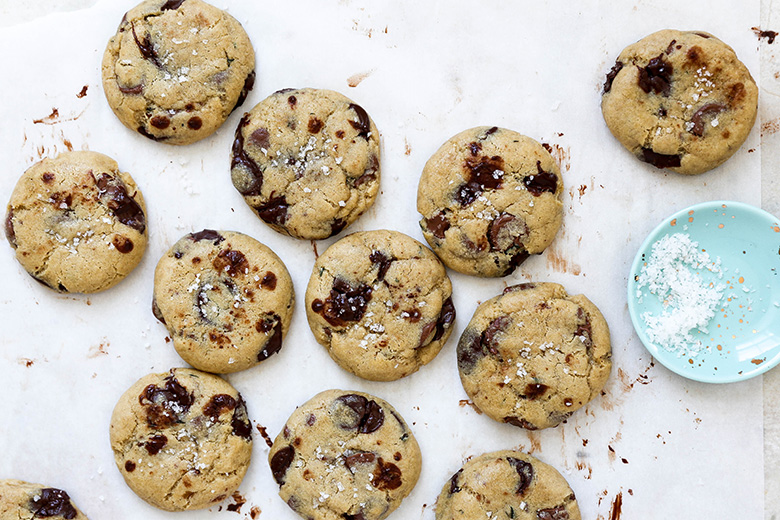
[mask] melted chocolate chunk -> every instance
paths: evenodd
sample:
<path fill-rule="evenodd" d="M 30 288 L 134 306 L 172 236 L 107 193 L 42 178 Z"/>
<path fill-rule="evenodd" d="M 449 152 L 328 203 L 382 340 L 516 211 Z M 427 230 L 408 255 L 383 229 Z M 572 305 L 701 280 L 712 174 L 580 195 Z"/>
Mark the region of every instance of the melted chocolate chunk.
<path fill-rule="evenodd" d="M 148 33 L 144 35 L 143 40 L 139 40 L 133 23 L 131 23 L 131 29 L 134 40 L 143 58 L 151 62 L 159 68 L 162 68 L 162 64 L 152 42 Z"/>
<path fill-rule="evenodd" d="M 245 80 L 244 85 L 235 105 L 231 112 L 237 108 L 243 105 L 249 93 L 253 89 L 255 82 L 256 74 L 253 69 L 247 76 Z"/>
<path fill-rule="evenodd" d="M 224 237 L 216 231 L 208 229 L 204 229 L 204 230 L 194 233 L 187 235 L 189 239 L 195 242 L 202 241 L 202 240 L 213 241 L 214 245 L 217 245 L 223 241 L 224 241 Z"/>
<path fill-rule="evenodd" d="M 158 305 L 157 304 L 156 299 L 153 298 L 152 303 L 152 312 L 156 319 L 165 325 L 166 323 L 161 311 L 160 310 Z"/>
<path fill-rule="evenodd" d="M 584 345 L 588 348 L 592 347 L 592 331 L 590 318 L 582 307 L 579 307 L 577 311 L 578 324 L 574 336 L 580 339 Z"/>
<path fill-rule="evenodd" d="M 189 129 L 194 130 L 199 130 L 202 126 L 202 120 L 201 118 L 197 116 L 192 116 L 194 117 L 189 118 L 187 122 L 187 125 Z"/>
<path fill-rule="evenodd" d="M 50 172 L 47 172 L 42 175 L 42 179 L 44 183 L 49 184 L 51 184 L 55 178 L 54 174 Z"/>
<path fill-rule="evenodd" d="M 144 443 L 144 446 L 150 455 L 155 455 L 159 453 L 164 447 L 168 441 L 167 436 L 160 434 L 151 437 L 148 441 Z"/>
<path fill-rule="evenodd" d="M 459 478 L 463 471 L 463 469 L 459 469 L 450 479 L 450 484 L 449 493 L 454 494 L 461 491 L 461 489 L 458 485 Z"/>
<path fill-rule="evenodd" d="M 133 462 L 129 460 L 127 461 L 126 461 L 124 466 L 126 471 L 129 472 L 133 472 L 136 468 L 136 464 Z"/>
<path fill-rule="evenodd" d="M 320 313 L 329 324 L 339 327 L 343 326 L 348 322 L 361 321 L 371 297 L 372 288 L 364 283 L 354 288 L 347 282 L 337 277 L 329 294 L 324 303 L 316 299 L 312 304 L 312 310 Z"/>
<path fill-rule="evenodd" d="M 5 229 L 6 237 L 12 247 L 15 249 L 17 248 L 17 244 L 16 239 L 13 222 L 13 208 L 9 206 L 8 212 L 6 216 L 5 223 Z"/>
<path fill-rule="evenodd" d="M 434 336 L 433 341 L 439 340 L 444 334 L 447 328 L 451 325 L 455 318 L 456 312 L 451 297 L 448 297 L 443 303 L 436 325 L 436 333 Z"/>
<path fill-rule="evenodd" d="M 480 158 L 476 158 L 468 157 L 463 165 L 469 173 L 467 182 L 459 187 L 454 197 L 457 202 L 462 206 L 468 206 L 482 194 L 486 189 L 499 189 L 502 187 L 504 162 L 503 158 L 499 156 L 488 157 L 487 155 Z M 474 153 L 474 147 L 470 150 Z"/>
<path fill-rule="evenodd" d="M 503 422 L 529 430 L 537 430 L 538 427 L 524 419 L 516 417 L 511 416 L 503 417 Z"/>
<path fill-rule="evenodd" d="M 528 399 L 533 400 L 537 399 L 543 395 L 548 389 L 548 386 L 541 384 L 531 383 L 527 384 L 524 390 L 524 397 Z"/>
<path fill-rule="evenodd" d="M 177 422 L 181 422 L 181 418 L 187 413 L 194 401 L 194 396 L 175 379 L 174 375 L 169 375 L 165 380 L 165 384 L 162 388 L 152 384 L 146 387 L 139 397 L 139 403 L 146 408 L 147 422 L 152 428 L 159 429 L 168 427 Z"/>
<path fill-rule="evenodd" d="M 165 129 L 169 127 L 171 122 L 167 116 L 162 116 L 156 115 L 158 116 L 153 116 L 150 120 L 150 124 L 154 127 L 158 129 Z"/>
<path fill-rule="evenodd" d="M 311 116 L 308 122 L 308 131 L 313 134 L 318 134 L 324 125 L 324 123 L 318 118 Z"/>
<path fill-rule="evenodd" d="M 391 265 L 394 260 L 386 255 L 382 252 L 378 251 L 373 251 L 369 257 L 372 263 L 377 264 L 378 270 L 377 278 L 379 281 L 383 281 L 387 272 Z"/>
<path fill-rule="evenodd" d="M 246 404 L 241 394 L 239 394 L 237 403 L 231 420 L 232 434 L 251 442 L 252 434 L 252 427 L 247 415 Z"/>
<path fill-rule="evenodd" d="M 112 243 L 116 250 L 123 254 L 127 254 L 131 252 L 134 248 L 133 242 L 129 239 L 121 235 L 113 235 Z"/>
<path fill-rule="evenodd" d="M 528 228 L 524 220 L 509 213 L 502 213 L 489 224 L 487 234 L 489 243 L 492 251 L 504 251 L 516 246 L 523 247 L 523 240 L 528 234 Z"/>
<path fill-rule="evenodd" d="M 663 54 L 660 55 L 650 60 L 647 66 L 643 68 L 638 67 L 638 85 L 646 94 L 652 91 L 657 94 L 669 95 L 671 91 L 671 79 L 673 72 L 673 65 L 665 60 Z"/>
<path fill-rule="evenodd" d="M 500 316 L 492 321 L 485 330 L 478 334 L 472 329 L 467 329 L 461 339 L 457 347 L 458 365 L 463 372 L 468 374 L 473 370 L 479 360 L 488 355 L 501 356 L 495 345 L 496 336 L 508 326 L 510 321 L 509 316 Z"/>
<path fill-rule="evenodd" d="M 657 153 L 648 148 L 642 148 L 642 153 L 639 157 L 639 159 L 652 165 L 660 169 L 666 168 L 679 167 L 681 164 L 681 155 L 666 155 Z"/>
<path fill-rule="evenodd" d="M 140 233 L 144 233 L 146 225 L 144 212 L 138 203 L 128 193 L 125 184 L 119 179 L 104 173 L 96 180 L 99 197 L 109 196 L 106 204 L 117 219 L 123 224 L 137 230 Z"/>
<path fill-rule="evenodd" d="M 349 471 L 354 474 L 355 472 L 355 467 L 359 464 L 366 464 L 373 463 L 376 459 L 375 453 L 360 451 L 362 452 L 357 452 L 350 455 L 345 458 L 345 464 Z"/>
<path fill-rule="evenodd" d="M 282 336 L 283 336 L 281 320 L 279 316 L 272 314 L 269 316 L 273 324 L 272 328 L 273 332 L 263 348 L 258 354 L 257 357 L 258 361 L 262 361 L 274 354 L 278 353 L 282 347 Z"/>
<path fill-rule="evenodd" d="M 62 490 L 54 488 L 44 488 L 31 499 L 28 507 L 34 514 L 34 518 L 39 518 L 59 516 L 69 520 L 77 517 L 77 512 L 70 500 L 68 493 Z"/>
<path fill-rule="evenodd" d="M 365 434 L 372 433 L 379 429 L 384 423 L 384 411 L 376 402 L 356 394 L 347 394 L 338 398 L 337 400 L 352 409 L 357 416 L 353 424 L 346 425 L 346 428 L 355 429 L 360 433 Z"/>
<path fill-rule="evenodd" d="M 519 290 L 526 290 L 535 288 L 536 284 L 528 282 L 529 283 L 522 283 L 511 286 L 505 288 L 502 294 L 507 294 L 507 293 Z"/>
<path fill-rule="evenodd" d="M 553 508 L 550 508 L 537 511 L 537 520 L 569 520 L 570 516 L 569 516 L 568 512 L 562 504 Z"/>
<path fill-rule="evenodd" d="M 429 219 L 425 219 L 425 225 L 430 232 L 437 238 L 441 239 L 445 239 L 445 232 L 451 227 L 450 223 L 443 212 L 439 212 Z"/>
<path fill-rule="evenodd" d="M 377 460 L 377 464 L 373 474 L 372 485 L 376 488 L 383 491 L 388 490 L 393 490 L 399 488 L 402 484 L 402 472 L 399 467 L 391 462 L 385 462 L 380 456 Z"/>
<path fill-rule="evenodd" d="M 488 135 L 489 136 L 498 131 L 498 127 L 496 127 L 494 126 L 487 130 L 484 135 L 485 139 Z"/>
<path fill-rule="evenodd" d="M 229 276 L 234 277 L 247 272 L 249 268 L 249 263 L 244 254 L 239 251 L 230 249 L 226 249 L 219 252 L 217 256 L 213 261 L 214 268 L 219 272 L 226 272 Z"/>
<path fill-rule="evenodd" d="M 246 187 L 240 190 L 241 194 L 247 196 L 253 196 L 260 195 L 263 181 L 263 172 L 256 162 L 247 153 L 244 146 L 244 141 L 243 128 L 249 124 L 249 115 L 247 112 L 242 118 L 237 128 L 234 141 L 232 147 L 231 170 L 239 166 L 244 167 L 251 176 L 252 180 Z"/>
<path fill-rule="evenodd" d="M 657 113 L 658 115 L 658 117 L 663 118 L 667 116 L 667 111 L 664 107 L 660 107 Z"/>
<path fill-rule="evenodd" d="M 619 61 L 616 61 L 615 64 L 607 74 L 606 76 L 606 80 L 603 87 L 603 92 L 607 93 L 611 91 L 612 84 L 617 74 L 621 71 L 623 67 L 623 63 Z"/>
<path fill-rule="evenodd" d="M 354 110 L 358 117 L 358 121 L 349 120 L 350 125 L 355 129 L 359 131 L 358 136 L 362 137 L 367 140 L 371 130 L 369 117 L 363 108 L 356 104 L 352 103 L 348 107 Z"/>
<path fill-rule="evenodd" d="M 673 39 L 669 44 L 665 52 L 668 56 L 669 55 L 673 52 L 675 48 L 675 44 L 677 43 L 677 40 Z"/>
<path fill-rule="evenodd" d="M 542 169 L 540 160 L 536 162 L 538 173 L 524 177 L 523 182 L 527 190 L 533 195 L 537 197 L 544 193 L 544 192 L 555 193 L 557 189 L 557 184 L 558 178 L 556 174 L 551 172 L 547 172 Z"/>
<path fill-rule="evenodd" d="M 277 283 L 277 277 L 273 272 L 267 271 L 260 283 L 263 288 L 273 291 L 276 287 Z"/>
<path fill-rule="evenodd" d="M 169 10 L 175 10 L 177 9 L 183 4 L 184 0 L 167 0 L 165 4 L 160 8 L 162 11 Z"/>
<path fill-rule="evenodd" d="M 271 459 L 270 464 L 271 470 L 274 478 L 279 485 L 283 485 L 285 481 L 284 478 L 288 469 L 295 457 L 295 450 L 292 446 L 288 445 L 275 453 Z"/>
<path fill-rule="evenodd" d="M 534 473 L 533 466 L 528 462 L 512 457 L 507 457 L 507 460 L 511 466 L 515 469 L 519 476 L 519 481 L 518 486 L 515 492 L 518 495 L 522 495 L 533 481 Z"/>
<path fill-rule="evenodd" d="M 353 514 L 343 513 L 342 516 L 345 520 L 366 520 L 366 519 L 362 512 L 357 512 L 359 513 Z"/>
<path fill-rule="evenodd" d="M 235 409 L 237 402 L 232 396 L 225 394 L 217 394 L 212 396 L 203 408 L 204 415 L 210 417 L 212 421 L 217 422 L 219 421 L 219 417 L 223 412 Z"/>
<path fill-rule="evenodd" d="M 689 132 L 699 137 L 703 136 L 705 127 L 703 118 L 708 117 L 713 117 L 728 108 L 720 103 L 707 103 L 696 111 L 691 118 L 693 125 Z"/>
<path fill-rule="evenodd" d="M 291 109 L 294 109 L 297 104 L 297 98 L 293 95 L 289 96 L 287 100 L 289 105 L 290 105 Z M 279 92 L 286 92 L 287 90 L 286 88 Z"/>
<path fill-rule="evenodd" d="M 169 138 L 166 136 L 161 136 L 159 137 L 152 134 L 143 126 L 139 126 L 137 129 L 138 133 L 149 139 L 160 142 L 165 140 Z"/>
<path fill-rule="evenodd" d="M 345 220 L 338 218 L 339 219 L 335 219 L 331 225 L 331 236 L 335 235 L 339 233 L 343 230 L 347 223 Z"/>
<path fill-rule="evenodd" d="M 266 203 L 256 206 L 256 210 L 261 219 L 270 224 L 274 224 L 278 226 L 284 226 L 288 218 L 288 205 L 285 196 L 271 197 Z"/>
<path fill-rule="evenodd" d="M 129 94 L 136 95 L 142 93 L 144 88 L 143 84 L 139 84 L 131 87 L 125 87 L 121 85 L 117 84 L 118 89 L 125 94 Z"/>

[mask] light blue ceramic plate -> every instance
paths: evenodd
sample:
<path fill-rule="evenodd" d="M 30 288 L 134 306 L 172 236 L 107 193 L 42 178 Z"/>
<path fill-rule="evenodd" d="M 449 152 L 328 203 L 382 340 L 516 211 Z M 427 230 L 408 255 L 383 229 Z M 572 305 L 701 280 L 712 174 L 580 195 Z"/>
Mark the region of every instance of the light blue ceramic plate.
<path fill-rule="evenodd" d="M 628 308 L 635 329 L 640 339 L 652 356 L 673 372 L 697 381 L 716 383 L 741 381 L 765 372 L 780 363 L 780 226 L 778 219 L 761 209 L 741 203 L 726 201 L 711 201 L 689 207 L 670 216 L 658 225 L 643 243 L 632 264 L 628 282 Z M 695 329 L 690 334 L 705 347 L 695 356 L 674 352 L 654 343 L 648 336 L 644 314 L 648 312 L 657 317 L 664 309 L 663 303 L 645 286 L 638 291 L 638 276 L 651 254 L 653 244 L 665 237 L 676 233 L 686 233 L 714 261 L 719 257 L 721 264 L 720 278 L 707 270 L 693 271 L 709 282 L 725 285 L 722 299 L 705 333 Z"/>

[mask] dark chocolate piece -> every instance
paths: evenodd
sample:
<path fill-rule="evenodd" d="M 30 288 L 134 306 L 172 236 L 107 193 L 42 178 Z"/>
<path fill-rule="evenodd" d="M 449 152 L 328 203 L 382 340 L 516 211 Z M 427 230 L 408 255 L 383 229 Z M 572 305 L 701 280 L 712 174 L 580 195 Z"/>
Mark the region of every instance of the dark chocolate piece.
<path fill-rule="evenodd" d="M 537 197 L 542 195 L 543 192 L 556 193 L 558 177 L 555 173 L 544 171 L 541 166 L 541 162 L 537 160 L 537 173 L 535 174 L 524 177 L 523 182 L 528 191 L 533 195 Z"/>
<path fill-rule="evenodd" d="M 59 516 L 69 520 L 77 517 L 77 512 L 70 500 L 68 493 L 62 490 L 54 488 L 44 488 L 31 499 L 28 507 L 33 513 L 35 518 L 41 518 Z"/>
<path fill-rule="evenodd" d="M 284 478 L 288 469 L 294 460 L 295 454 L 295 450 L 292 446 L 288 445 L 275 453 L 270 462 L 271 470 L 274 478 L 279 485 L 283 485 L 285 481 Z"/>
<path fill-rule="evenodd" d="M 188 238 L 193 241 L 196 242 L 203 240 L 213 241 L 215 246 L 224 241 L 224 237 L 214 230 L 206 229 L 195 233 L 188 234 Z"/>
<path fill-rule="evenodd" d="M 159 453 L 164 447 L 168 441 L 167 436 L 160 434 L 152 436 L 148 441 L 144 442 L 144 446 L 150 455 L 155 455 Z"/>
<path fill-rule="evenodd" d="M 135 229 L 140 233 L 144 233 L 146 226 L 144 213 L 139 204 L 128 194 L 126 186 L 119 178 L 103 173 L 96 181 L 99 196 L 101 199 L 107 194 L 108 199 L 105 203 L 117 219 L 123 224 Z"/>
<path fill-rule="evenodd" d="M 239 251 L 230 249 L 220 250 L 217 256 L 213 261 L 213 266 L 219 273 L 226 272 L 229 276 L 234 277 L 247 273 L 249 268 L 249 263 L 244 254 Z"/>
<path fill-rule="evenodd" d="M 152 428 L 159 429 L 167 427 L 180 420 L 189 410 L 194 401 L 194 396 L 176 380 L 173 374 L 165 378 L 165 384 L 162 388 L 152 384 L 146 387 L 139 397 L 139 403 L 147 408 L 147 422 Z"/>
<path fill-rule="evenodd" d="M 358 117 L 358 121 L 349 121 L 350 124 L 354 129 L 359 131 L 358 136 L 362 137 L 367 140 L 371 129 L 370 124 L 370 120 L 368 115 L 363 108 L 356 104 L 352 103 L 348 107 L 354 110 Z"/>
<path fill-rule="evenodd" d="M 713 117 L 728 108 L 720 103 L 708 103 L 698 109 L 691 118 L 693 125 L 689 132 L 700 137 L 704 134 L 704 124 L 703 117 Z"/>
<path fill-rule="evenodd" d="M 338 277 L 333 283 L 333 287 L 324 303 L 319 300 L 312 301 L 312 310 L 321 314 L 329 324 L 340 327 L 349 322 L 361 321 L 371 297 L 372 288 L 364 283 L 354 287 Z"/>
<path fill-rule="evenodd" d="M 278 353 L 282 347 L 282 336 L 283 338 L 282 326 L 280 317 L 271 313 L 270 318 L 273 324 L 272 328 L 273 332 L 261 351 L 258 353 L 257 357 L 258 361 L 262 361 L 274 354 Z"/>
<path fill-rule="evenodd" d="M 255 207 L 256 210 L 261 219 L 270 224 L 274 224 L 280 226 L 284 226 L 288 218 L 288 206 L 285 196 L 278 196 L 276 197 L 271 197 L 267 202 Z"/>
<path fill-rule="evenodd" d="M 652 165 L 660 169 L 666 168 L 679 167 L 681 164 L 681 155 L 667 155 L 656 153 L 652 149 L 643 147 L 641 156 L 639 156 L 639 159 Z"/>
<path fill-rule="evenodd" d="M 239 166 L 243 166 L 252 177 L 252 181 L 241 193 L 246 196 L 253 196 L 260 195 L 263 181 L 263 172 L 256 162 L 247 153 L 244 146 L 244 141 L 243 128 L 249 124 L 249 114 L 245 113 L 240 122 L 236 130 L 235 137 L 232 147 L 231 170 Z"/>
<path fill-rule="evenodd" d="M 372 485 L 376 488 L 383 491 L 397 489 L 403 484 L 402 476 L 402 472 L 399 467 L 391 462 L 385 462 L 380 456 L 377 460 L 377 464 L 373 474 Z"/>
<path fill-rule="evenodd" d="M 638 67 L 638 85 L 646 94 L 652 91 L 657 94 L 668 96 L 671 91 L 671 79 L 673 72 L 673 68 L 672 64 L 665 60 L 664 55 L 662 54 L 652 59 L 644 68 Z"/>
<path fill-rule="evenodd" d="M 518 486 L 515 492 L 518 495 L 522 495 L 530 485 L 532 483 L 534 475 L 533 466 L 528 462 L 512 457 L 506 457 L 509 464 L 514 467 L 519 476 L 519 481 Z"/>
<path fill-rule="evenodd" d="M 606 76 L 606 80 L 603 87 L 603 92 L 607 93 L 611 91 L 612 84 L 617 74 L 621 71 L 623 67 L 623 63 L 619 61 L 616 61 L 610 72 L 608 72 Z"/>
<path fill-rule="evenodd" d="M 384 411 L 375 401 L 366 399 L 366 397 L 355 394 L 347 394 L 338 398 L 337 400 L 352 409 L 357 415 L 355 422 L 346 426 L 356 429 L 358 433 L 365 434 L 372 433 L 380 428 L 384 422 Z"/>

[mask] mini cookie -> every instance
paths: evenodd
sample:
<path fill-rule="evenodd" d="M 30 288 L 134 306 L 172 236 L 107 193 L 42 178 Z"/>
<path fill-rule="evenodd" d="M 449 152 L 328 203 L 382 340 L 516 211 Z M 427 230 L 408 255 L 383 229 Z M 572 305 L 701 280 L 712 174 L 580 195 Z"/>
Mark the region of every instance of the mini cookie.
<path fill-rule="evenodd" d="M 33 278 L 59 292 L 93 293 L 112 287 L 130 273 L 141 260 L 147 242 L 144 198 L 129 174 L 120 172 L 114 160 L 100 153 L 79 151 L 63 153 L 53 159 L 44 159 L 30 167 L 20 178 L 11 196 L 5 223 L 6 236 L 16 253 L 16 258 Z"/>
<path fill-rule="evenodd" d="M 459 372 L 464 389 L 477 407 L 492 419 L 532 430 L 555 426 L 598 395 L 607 380 L 611 367 L 611 347 L 608 327 L 600 311 L 583 295 L 569 296 L 561 285 L 550 283 L 526 283 L 508 287 L 503 294 L 480 305 L 461 336 L 457 349 Z"/>
<path fill-rule="evenodd" d="M 336 91 L 308 89 L 283 89 L 266 98 L 243 117 L 237 129 L 232 151 L 231 170 L 232 182 L 258 216 L 276 231 L 301 239 L 322 239 L 337 234 L 353 222 L 373 204 L 379 190 L 380 168 L 379 132 L 365 110 Z"/>
<path fill-rule="evenodd" d="M 292 280 L 283 262 L 267 247 L 249 236 L 237 232 L 204 230 L 183 237 L 160 259 L 155 272 L 153 309 L 156 316 L 167 327 L 177 351 L 184 360 L 196 368 L 215 373 L 228 373 L 243 370 L 259 363 L 280 350 L 293 314 L 294 293 Z"/>
<path fill-rule="evenodd" d="M 465 274 L 487 277 L 507 276 L 531 254 L 541 254 L 552 241 L 561 225 L 563 207 L 560 199 L 563 187 L 558 167 L 551 155 L 537 142 L 513 131 L 494 127 L 478 127 L 460 133 L 445 143 L 426 163 L 419 184 L 416 209 L 423 215 L 420 224 L 424 237 L 434 251 L 448 267 Z"/>
<path fill-rule="evenodd" d="M 331 357 L 343 368 L 362 378 L 379 381 L 392 381 L 413 373 L 436 356 L 451 333 L 455 312 L 451 297 L 451 283 L 442 264 L 432 252 L 416 240 L 396 231 L 378 230 L 352 234 L 333 244 L 316 261 L 306 294 L 306 310 L 309 324 L 318 342 L 327 348 Z"/>
<path fill-rule="evenodd" d="M 242 104 L 255 82 L 254 53 L 250 40 L 239 22 L 227 13 L 200 0 L 147 0 L 127 12 L 120 23 L 117 34 L 110 39 L 104 54 L 102 66 L 103 86 L 109 105 L 124 125 L 150 139 L 170 144 L 185 145 L 207 137 L 216 131 L 236 107 Z"/>
<path fill-rule="evenodd" d="M 251 427 L 243 398 L 229 383 L 215 375 L 190 369 L 176 368 L 167 373 L 146 375 L 123 394 L 113 412 L 110 428 L 110 438 L 116 464 L 127 484 L 140 498 L 161 509 L 168 511 L 194 510 L 211 506 L 230 496 L 239 486 L 249 466 L 252 448 Z"/>
<path fill-rule="evenodd" d="M 758 89 L 749 72 L 730 47 L 708 33 L 661 30 L 625 48 L 605 79 L 601 106 L 604 118 L 612 134 L 632 153 L 642 161 L 683 174 L 699 174 L 716 167 L 728 159 L 745 141 L 756 119 Z"/>
<path fill-rule="evenodd" d="M 73 504 L 67 492 L 62 490 L 17 480 L 0 480 L 0 520 L 17 520 L 47 518 L 55 520 L 63 519 L 70 520 L 87 520 L 86 516 Z"/>
<path fill-rule="evenodd" d="M 504 450 L 481 455 L 470 460 L 445 484 L 437 501 L 435 520 L 503 519 L 530 520 L 580 520 L 581 516 L 574 493 L 562 475 L 552 467 L 527 454 L 517 451 Z"/>
<path fill-rule="evenodd" d="M 295 410 L 274 442 L 269 454 L 269 464 L 274 478 L 280 486 L 279 496 L 299 515 L 310 520 L 380 520 L 388 516 L 412 490 L 420 474 L 421 456 L 417 442 L 401 416 L 386 401 L 365 393 L 336 390 L 328 390 L 317 395 Z"/>

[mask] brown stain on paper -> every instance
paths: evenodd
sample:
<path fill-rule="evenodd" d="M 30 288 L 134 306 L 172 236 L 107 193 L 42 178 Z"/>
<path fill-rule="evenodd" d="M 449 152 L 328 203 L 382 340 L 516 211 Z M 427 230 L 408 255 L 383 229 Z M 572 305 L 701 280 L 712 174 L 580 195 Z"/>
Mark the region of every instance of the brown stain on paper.
<path fill-rule="evenodd" d="M 564 273 L 569 273 L 578 276 L 582 273 L 582 269 L 580 265 L 566 258 L 553 248 L 548 248 L 545 255 L 546 257 L 547 266 L 554 271 Z"/>
<path fill-rule="evenodd" d="M 348 86 L 353 88 L 358 86 L 361 82 L 371 75 L 374 71 L 373 69 L 371 70 L 355 74 L 349 77 L 347 81 Z"/>

